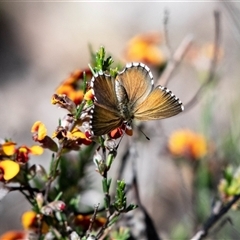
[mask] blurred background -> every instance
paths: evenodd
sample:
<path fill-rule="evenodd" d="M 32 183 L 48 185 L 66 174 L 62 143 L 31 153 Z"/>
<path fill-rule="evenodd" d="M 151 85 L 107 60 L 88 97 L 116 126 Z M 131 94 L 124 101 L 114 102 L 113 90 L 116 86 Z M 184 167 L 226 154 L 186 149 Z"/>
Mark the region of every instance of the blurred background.
<path fill-rule="evenodd" d="M 102 45 L 110 52 L 114 59 L 122 59 L 124 50 L 129 39 L 139 34 L 152 31 L 163 33 L 164 10 L 168 10 L 169 14 L 168 32 L 170 45 L 174 51 L 186 35 L 191 34 L 197 47 L 214 41 L 214 22 L 213 11 L 218 9 L 221 13 L 221 47 L 223 51 L 223 55 L 217 69 L 219 81 L 201 99 L 191 110 L 173 118 L 161 121 L 159 132 L 150 129 L 152 123 L 148 124 L 144 131 L 151 139 L 144 148 L 140 147 L 138 154 L 139 158 L 138 171 L 141 177 L 139 179 L 141 187 L 140 192 L 143 204 L 146 206 L 156 225 L 162 231 L 171 232 L 172 223 L 181 221 L 182 213 L 186 211 L 191 220 L 191 214 L 188 210 L 189 200 L 183 200 L 181 191 L 175 192 L 179 187 L 178 168 L 160 154 L 165 151 L 166 142 L 169 134 L 180 128 L 190 128 L 197 131 L 209 131 L 208 135 L 213 141 L 218 139 L 221 134 L 228 131 L 231 123 L 240 119 L 234 118 L 233 113 L 239 113 L 239 91 L 240 33 L 237 23 L 240 19 L 240 3 L 215 2 L 141 2 L 107 2 L 71 2 L 0 2 L 0 98 L 0 120 L 1 124 L 0 133 L 1 138 L 10 138 L 19 144 L 33 145 L 30 131 L 32 124 L 38 120 L 44 122 L 50 135 L 55 129 L 58 123 L 58 119 L 66 113 L 50 104 L 50 99 L 56 88 L 74 69 L 86 67 L 90 60 L 88 44 L 92 45 L 94 52 Z M 174 74 L 168 87 L 185 103 L 191 99 L 200 85 L 197 68 L 205 68 L 205 62 L 195 65 L 191 62 L 183 62 Z M 21 229 L 20 215 L 30 207 L 21 194 L 11 193 L 0 202 L 0 234 L 10 229 Z M 211 124 L 211 129 L 204 129 L 204 107 L 213 99 Z M 31 158 L 32 163 L 37 162 L 47 166 L 50 158 L 50 152 L 46 151 L 43 156 Z M 234 12 L 230 11 L 229 5 L 233 6 Z"/>

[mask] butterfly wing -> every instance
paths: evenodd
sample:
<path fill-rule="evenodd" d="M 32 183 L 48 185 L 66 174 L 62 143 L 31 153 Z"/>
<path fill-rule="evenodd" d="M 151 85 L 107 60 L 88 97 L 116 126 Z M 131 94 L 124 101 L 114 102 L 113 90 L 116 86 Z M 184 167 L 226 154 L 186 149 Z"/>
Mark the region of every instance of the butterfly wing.
<path fill-rule="evenodd" d="M 120 82 L 125 89 L 127 93 L 128 97 L 128 100 L 131 108 L 134 108 L 134 106 L 142 102 L 149 95 L 152 90 L 153 86 L 153 76 L 149 68 L 145 65 L 141 63 L 130 63 L 128 64 L 127 64 L 125 69 L 117 75 L 116 80 Z"/>
<path fill-rule="evenodd" d="M 184 108 L 181 101 L 169 90 L 167 88 L 160 86 L 158 86 L 153 90 L 145 100 L 134 108 L 134 118 L 144 121 L 147 120 L 151 120 L 167 118 L 176 115 L 181 112 Z"/>
<path fill-rule="evenodd" d="M 118 104 L 116 96 L 114 87 L 115 83 L 115 79 L 109 75 L 107 75 L 103 73 L 98 73 L 93 76 L 91 80 L 91 86 L 94 92 L 94 96 L 95 100 L 98 104 L 103 105 L 103 106 L 111 111 L 112 110 L 116 110 Z"/>
<path fill-rule="evenodd" d="M 110 76 L 103 73 L 99 73 L 94 75 L 91 81 L 91 86 L 94 92 L 94 105 L 90 112 L 90 127 L 92 131 L 93 135 L 98 136 L 106 134 L 118 127 L 122 124 L 122 119 L 118 111 L 118 104 L 114 88 L 115 83 L 115 79 Z"/>
<path fill-rule="evenodd" d="M 123 121 L 119 115 L 120 114 L 116 111 L 113 111 L 106 108 L 102 105 L 100 105 L 96 102 L 94 105 L 92 111 L 91 109 L 90 122 L 90 128 L 92 131 L 93 135 L 98 136 L 106 134 L 120 126 L 121 126 Z"/>

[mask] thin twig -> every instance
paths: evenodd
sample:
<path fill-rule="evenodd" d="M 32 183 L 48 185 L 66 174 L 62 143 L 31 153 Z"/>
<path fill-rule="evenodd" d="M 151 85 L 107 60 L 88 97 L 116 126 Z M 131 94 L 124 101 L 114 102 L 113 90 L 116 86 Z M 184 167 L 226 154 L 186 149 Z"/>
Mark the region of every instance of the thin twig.
<path fill-rule="evenodd" d="M 96 239 L 100 239 L 104 234 L 105 230 L 109 227 L 111 226 L 108 226 L 112 219 L 113 219 L 118 216 L 119 216 L 120 212 L 116 211 L 114 211 L 112 215 L 108 217 L 107 218 L 106 223 L 104 224 L 96 235 Z"/>
<path fill-rule="evenodd" d="M 193 41 L 193 37 L 190 35 L 189 35 L 185 37 L 175 52 L 173 56 L 168 63 L 166 68 L 158 80 L 157 83 L 161 84 L 162 86 L 166 86 L 171 78 L 172 75 L 184 57 L 187 52 Z"/>
<path fill-rule="evenodd" d="M 211 215 L 203 226 L 202 230 L 198 231 L 191 239 L 192 240 L 200 240 L 207 236 L 207 235 L 209 231 L 221 218 L 221 217 L 225 215 L 238 200 L 239 202 L 240 197 L 240 193 L 239 195 L 234 196 L 234 198 L 228 203 L 224 206 L 216 213 L 213 212 L 212 215 Z"/>
<path fill-rule="evenodd" d="M 89 236 L 92 230 L 94 222 L 95 221 L 98 210 L 100 204 L 97 204 L 94 208 L 94 212 L 92 217 L 91 217 L 89 226 L 87 232 L 87 238 Z"/>
<path fill-rule="evenodd" d="M 39 193 L 40 192 L 41 192 L 38 188 L 34 188 L 30 187 L 26 186 L 21 186 L 15 187 L 11 186 L 7 186 L 7 187 L 9 190 L 10 191 L 21 191 L 28 190 L 29 192 L 30 188 L 31 188 L 31 191 Z"/>
<path fill-rule="evenodd" d="M 57 173 L 58 166 L 60 161 L 63 147 L 63 144 L 60 144 L 58 151 L 56 154 L 54 159 L 53 159 L 50 176 L 47 183 L 46 183 L 45 188 L 45 192 L 44 199 L 46 203 L 47 201 L 47 200 L 49 196 L 48 196 L 50 191 L 52 182 L 55 180 L 58 174 Z"/>
<path fill-rule="evenodd" d="M 20 191 L 31 204 L 33 204 L 35 195 L 35 193 L 37 193 L 42 192 L 37 188 L 33 188 L 29 185 L 25 186 L 11 187 L 10 186 L 6 187 L 9 189 L 9 192 L 14 191 Z M 24 191 L 28 191 L 28 194 L 24 192 Z"/>
<path fill-rule="evenodd" d="M 210 67 L 208 75 L 206 79 L 202 85 L 195 94 L 190 101 L 186 104 L 185 105 L 185 111 L 189 110 L 197 101 L 199 97 L 200 96 L 207 85 L 214 80 L 215 74 L 216 73 L 217 61 L 219 52 L 220 36 L 220 16 L 221 16 L 219 11 L 214 11 L 215 28 L 214 47 L 213 52 L 213 56 Z"/>
<path fill-rule="evenodd" d="M 106 229 L 105 230 L 103 234 L 99 239 L 99 240 L 103 240 L 106 239 L 106 238 L 112 229 L 112 226 L 111 226 Z"/>

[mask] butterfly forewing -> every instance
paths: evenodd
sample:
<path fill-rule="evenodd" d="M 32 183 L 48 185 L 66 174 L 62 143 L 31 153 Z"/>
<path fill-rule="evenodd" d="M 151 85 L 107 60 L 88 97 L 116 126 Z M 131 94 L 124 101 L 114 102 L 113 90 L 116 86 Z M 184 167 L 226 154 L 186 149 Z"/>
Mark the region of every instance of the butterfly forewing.
<path fill-rule="evenodd" d="M 149 68 L 145 65 L 141 63 L 129 63 L 131 64 L 127 64 L 125 69 L 117 75 L 116 80 L 120 82 L 123 86 L 125 89 L 127 93 L 130 106 L 132 106 L 136 105 L 140 103 L 148 96 L 151 91 L 153 87 L 153 77 L 151 73 Z"/>
<path fill-rule="evenodd" d="M 105 106 L 105 108 L 116 110 L 116 109 L 118 105 L 114 88 L 114 85 L 115 79 L 109 75 L 103 74 L 97 74 L 92 78 L 91 83 L 91 87 L 93 88 L 94 92 L 94 96 L 96 101 L 100 104 Z"/>
<path fill-rule="evenodd" d="M 118 104 L 116 96 L 114 87 L 115 83 L 115 79 L 109 75 L 104 74 L 102 73 L 98 73 L 92 78 L 91 82 L 91 86 L 94 92 L 94 106 L 90 113 L 91 120 L 90 118 L 90 127 L 92 131 L 93 135 L 99 136 L 105 134 L 118 127 L 122 124 L 122 120 L 118 111 Z"/>
<path fill-rule="evenodd" d="M 147 120 L 161 119 L 170 117 L 176 115 L 182 111 L 183 111 L 183 107 L 181 101 L 170 91 L 168 89 L 161 86 L 158 86 L 158 87 L 154 89 L 144 101 L 133 109 L 134 113 L 134 118 L 142 121 Z"/>

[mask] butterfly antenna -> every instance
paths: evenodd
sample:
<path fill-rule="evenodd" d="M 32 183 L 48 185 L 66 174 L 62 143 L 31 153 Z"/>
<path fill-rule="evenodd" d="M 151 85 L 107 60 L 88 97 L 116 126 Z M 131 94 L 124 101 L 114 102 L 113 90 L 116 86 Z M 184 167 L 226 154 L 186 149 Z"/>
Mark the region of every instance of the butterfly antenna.
<path fill-rule="evenodd" d="M 140 127 L 139 130 L 143 135 L 144 135 L 147 140 L 151 140 L 150 139 L 141 129 Z"/>
<path fill-rule="evenodd" d="M 121 137 L 117 146 L 116 147 L 117 150 L 122 140 L 124 135 L 125 135 L 125 133 L 124 131 Z"/>

